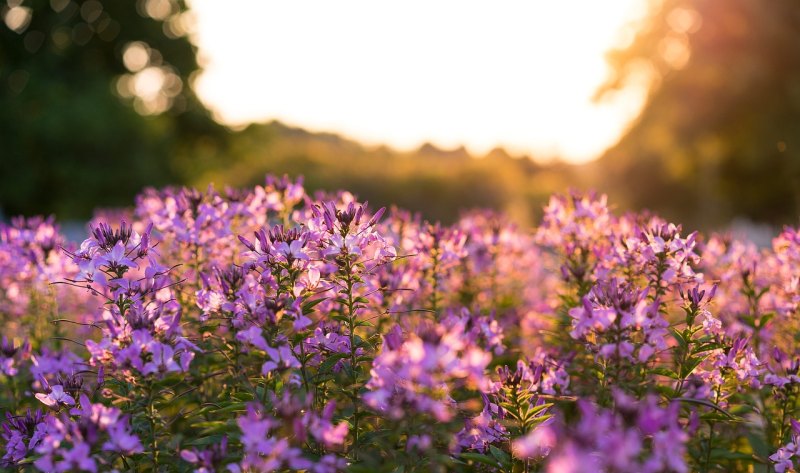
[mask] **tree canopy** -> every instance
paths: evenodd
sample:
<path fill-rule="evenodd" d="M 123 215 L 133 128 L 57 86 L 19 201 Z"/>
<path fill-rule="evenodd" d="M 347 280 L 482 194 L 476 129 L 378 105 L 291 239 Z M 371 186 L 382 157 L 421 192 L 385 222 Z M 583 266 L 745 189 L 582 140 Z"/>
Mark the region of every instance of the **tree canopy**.
<path fill-rule="evenodd" d="M 651 3 L 650 14 L 629 46 L 612 52 L 609 59 L 616 72 L 600 93 L 620 88 L 645 74 L 650 78 L 651 90 L 648 102 L 642 114 L 618 144 L 593 166 L 603 177 L 603 185 L 610 193 L 625 199 L 631 206 L 652 208 L 667 215 L 684 217 L 696 227 L 725 222 L 738 216 L 772 224 L 796 223 L 800 208 L 800 35 L 800 7 L 795 0 L 664 0 Z"/>
<path fill-rule="evenodd" d="M 144 185 L 163 185 L 180 179 L 190 154 L 202 162 L 203 150 L 210 154 L 223 143 L 225 130 L 214 122 L 192 92 L 189 82 L 198 69 L 195 48 L 186 36 L 187 6 L 178 0 L 151 0 L 102 2 L 95 0 L 19 0 L 10 2 L 1 14 L 6 24 L 0 27 L 0 147 L 0 201 L 6 214 L 56 212 L 63 217 L 82 217 L 99 202 L 109 205 L 126 204 Z"/>

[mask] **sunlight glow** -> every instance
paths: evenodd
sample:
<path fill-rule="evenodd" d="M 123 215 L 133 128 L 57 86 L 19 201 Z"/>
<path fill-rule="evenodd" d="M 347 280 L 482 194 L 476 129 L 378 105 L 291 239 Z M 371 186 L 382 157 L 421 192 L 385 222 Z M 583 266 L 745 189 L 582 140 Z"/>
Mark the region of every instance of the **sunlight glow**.
<path fill-rule="evenodd" d="M 643 105 L 646 87 L 632 88 L 598 104 L 590 99 L 608 74 L 604 52 L 632 35 L 626 25 L 642 15 L 643 0 L 610 0 L 599 2 L 568 0 L 549 2 L 535 0 L 494 2 L 409 0 L 401 2 L 299 0 L 288 2 L 249 0 L 191 0 L 196 22 L 193 34 L 205 71 L 195 80 L 196 91 L 221 122 L 234 126 L 274 119 L 315 131 L 337 132 L 370 145 L 386 144 L 405 151 L 428 141 L 445 149 L 465 145 L 472 153 L 481 154 L 496 146 L 542 159 L 559 156 L 574 163 L 594 158 L 615 142 Z"/>

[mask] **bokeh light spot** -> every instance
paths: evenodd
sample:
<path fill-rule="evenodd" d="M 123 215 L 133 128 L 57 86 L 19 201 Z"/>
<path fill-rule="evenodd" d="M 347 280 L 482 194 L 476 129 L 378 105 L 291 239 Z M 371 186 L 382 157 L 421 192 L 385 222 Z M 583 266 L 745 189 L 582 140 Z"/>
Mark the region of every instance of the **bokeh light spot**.
<path fill-rule="evenodd" d="M 128 70 L 132 72 L 137 72 L 143 69 L 148 65 L 150 58 L 149 48 L 146 43 L 138 41 L 127 44 L 124 50 L 123 57 L 123 63 Z"/>
<path fill-rule="evenodd" d="M 29 25 L 32 18 L 32 12 L 30 8 L 19 6 L 14 6 L 7 11 L 4 17 L 4 21 L 7 27 L 17 33 L 23 33 Z"/>

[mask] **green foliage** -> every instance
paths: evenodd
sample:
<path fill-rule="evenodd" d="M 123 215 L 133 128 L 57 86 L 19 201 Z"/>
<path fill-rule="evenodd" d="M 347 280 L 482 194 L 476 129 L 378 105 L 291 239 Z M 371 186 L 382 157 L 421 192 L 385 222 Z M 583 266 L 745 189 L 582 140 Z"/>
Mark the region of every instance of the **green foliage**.
<path fill-rule="evenodd" d="M 166 16 L 159 20 L 148 15 L 146 1 L 100 2 L 92 0 L 25 0 L 18 8 L 27 9 L 29 21 L 14 29 L 0 24 L 0 141 L 3 145 L 0 167 L 0 209 L 7 214 L 57 213 L 64 218 L 86 217 L 97 203 L 106 206 L 125 206 L 144 185 L 161 185 L 182 180 L 180 163 L 185 155 L 202 156 L 200 141 L 219 148 L 225 139 L 224 129 L 212 121 L 189 87 L 190 76 L 198 70 L 193 44 L 173 26 L 187 9 L 182 1 L 172 0 Z M 150 49 L 149 65 L 168 72 L 181 89 L 171 97 L 164 113 L 145 117 L 134 110 L 137 100 L 120 97 L 116 91 L 119 78 L 133 75 L 122 62 L 126 47 L 135 42 L 144 42 Z"/>
<path fill-rule="evenodd" d="M 757 0 L 660 0 L 651 2 L 651 12 L 630 46 L 609 55 L 615 74 L 601 93 L 623 87 L 643 72 L 651 75 L 653 86 L 644 112 L 621 141 L 590 168 L 603 173 L 601 186 L 612 198 L 621 199 L 630 206 L 658 211 L 668 218 L 679 216 L 688 226 L 706 228 L 743 216 L 755 221 L 777 224 L 796 222 L 800 209 L 800 132 L 795 124 L 800 116 L 800 10 L 794 0 L 776 0 L 767 4 Z"/>

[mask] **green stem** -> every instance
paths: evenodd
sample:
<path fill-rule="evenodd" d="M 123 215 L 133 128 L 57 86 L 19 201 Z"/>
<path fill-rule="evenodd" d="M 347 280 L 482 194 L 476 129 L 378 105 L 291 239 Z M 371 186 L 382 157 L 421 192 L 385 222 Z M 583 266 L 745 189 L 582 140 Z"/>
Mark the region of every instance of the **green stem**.
<path fill-rule="evenodd" d="M 353 460 L 358 461 L 359 431 L 358 392 L 358 380 L 356 350 L 356 340 L 355 336 L 356 324 L 355 301 L 353 297 L 353 292 L 354 282 L 352 273 L 353 269 L 352 263 L 348 255 L 345 266 L 346 281 L 347 287 L 347 308 L 348 312 L 347 317 L 349 331 L 350 347 L 350 360 L 352 383 L 352 389 L 351 398 L 353 405 L 353 434 L 354 442 L 352 448 Z"/>
<path fill-rule="evenodd" d="M 437 247 L 435 247 L 432 252 L 433 260 L 433 264 L 431 269 L 432 275 L 432 284 L 431 305 L 431 309 L 434 315 L 434 317 L 438 319 L 438 302 L 439 294 L 438 296 L 439 286 L 438 273 L 439 251 Z"/>
<path fill-rule="evenodd" d="M 705 461 L 703 469 L 704 473 L 709 471 L 709 467 L 712 447 L 713 443 L 714 435 L 714 429 L 715 423 L 711 421 L 708 423 L 709 427 L 709 436 L 707 445 Z"/>
<path fill-rule="evenodd" d="M 704 473 L 708 473 L 709 468 L 711 453 L 713 446 L 715 421 L 708 421 L 709 429 L 709 434 L 703 470 Z M 714 398 L 714 403 L 718 405 L 720 401 L 721 391 L 721 386 L 717 386 L 715 400 Z"/>
<path fill-rule="evenodd" d="M 148 386 L 148 395 L 147 412 L 151 433 L 151 449 L 153 465 L 153 473 L 158 472 L 159 461 L 158 460 L 158 451 L 156 427 L 155 417 L 156 415 L 156 410 L 153 401 L 153 384 L 151 380 Z"/>
<path fill-rule="evenodd" d="M 781 413 L 779 433 L 777 440 L 777 444 L 780 446 L 783 442 L 784 434 L 785 436 L 786 420 L 787 411 L 789 400 L 790 394 L 787 389 L 785 393 L 781 408 Z"/>
<path fill-rule="evenodd" d="M 301 340 L 300 343 L 301 365 L 301 373 L 303 381 L 304 389 L 307 395 L 310 392 L 306 367 L 307 361 L 305 352 L 304 347 L 304 340 Z"/>

